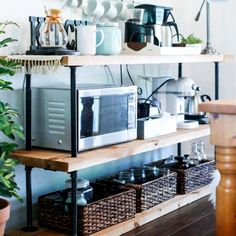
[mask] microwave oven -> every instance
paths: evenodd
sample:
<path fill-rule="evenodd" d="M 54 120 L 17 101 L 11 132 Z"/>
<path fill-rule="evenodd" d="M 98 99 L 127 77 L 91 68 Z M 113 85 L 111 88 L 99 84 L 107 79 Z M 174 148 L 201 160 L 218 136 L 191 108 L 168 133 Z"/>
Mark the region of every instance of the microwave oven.
<path fill-rule="evenodd" d="M 136 139 L 137 137 L 137 86 L 111 87 L 97 86 L 95 87 L 78 85 L 77 94 L 77 120 L 78 150 L 81 151 Z M 57 149 L 62 150 L 71 150 L 71 135 L 70 90 L 65 88 L 32 88 L 32 145 L 40 147 Z"/>

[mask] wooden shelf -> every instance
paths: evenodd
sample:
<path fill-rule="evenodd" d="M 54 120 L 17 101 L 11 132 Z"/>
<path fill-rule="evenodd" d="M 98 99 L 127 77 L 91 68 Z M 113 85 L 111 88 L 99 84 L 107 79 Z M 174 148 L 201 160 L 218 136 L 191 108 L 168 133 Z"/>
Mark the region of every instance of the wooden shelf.
<path fill-rule="evenodd" d="M 205 187 L 185 195 L 178 195 L 172 199 L 162 203 L 142 213 L 135 214 L 135 218 L 129 220 L 105 229 L 92 235 L 94 236 L 118 236 L 130 231 L 155 219 L 159 218 L 162 216 L 180 208 L 197 200 L 210 194 L 211 190 L 209 186 L 205 186 Z M 19 230 L 14 230 L 7 233 L 6 236 L 16 236 L 14 235 L 23 236 L 37 236 L 46 235 L 61 236 L 65 236 L 66 234 L 61 233 L 41 228 L 40 227 L 39 231 L 32 233 L 25 233 Z"/>
<path fill-rule="evenodd" d="M 142 153 L 155 150 L 161 148 L 178 143 L 205 136 L 210 135 L 210 129 L 208 125 L 202 125 L 197 128 L 189 130 L 179 130 L 175 133 L 169 134 L 146 140 L 136 140 L 128 142 L 92 150 L 88 151 L 80 152 L 77 158 L 70 158 L 70 152 L 65 152 L 52 150 L 42 149 L 34 149 L 31 151 L 19 150 L 12 154 L 12 156 L 19 159 L 22 164 L 29 166 L 37 167 L 46 169 L 66 172 L 70 172 L 113 161 L 131 156 Z"/>
<path fill-rule="evenodd" d="M 63 66 L 75 66 L 98 65 L 109 65 L 132 64 L 151 64 L 182 63 L 186 63 L 209 62 L 218 62 L 229 61 L 233 59 L 233 57 L 229 55 L 173 55 L 147 55 L 127 54 L 129 55 L 123 55 L 101 56 L 64 56 L 61 62 Z"/>

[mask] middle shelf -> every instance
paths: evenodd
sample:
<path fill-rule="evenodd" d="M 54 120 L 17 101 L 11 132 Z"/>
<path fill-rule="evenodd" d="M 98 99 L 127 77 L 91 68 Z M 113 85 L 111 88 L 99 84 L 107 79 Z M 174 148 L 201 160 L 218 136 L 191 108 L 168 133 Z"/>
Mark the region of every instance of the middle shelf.
<path fill-rule="evenodd" d="M 22 150 L 18 150 L 12 154 L 13 157 L 19 159 L 22 164 L 24 165 L 57 171 L 70 172 L 87 168 L 93 166 L 125 158 L 142 153 L 155 150 L 160 148 L 194 139 L 200 138 L 205 136 L 210 135 L 210 129 L 209 125 L 202 125 L 197 128 L 188 130 L 178 130 L 177 132 L 145 140 L 136 140 L 132 141 L 105 147 L 82 152 L 79 153 L 77 158 L 73 158 L 70 156 L 70 152 L 66 152 L 46 149 L 34 148 L 30 151 Z"/>

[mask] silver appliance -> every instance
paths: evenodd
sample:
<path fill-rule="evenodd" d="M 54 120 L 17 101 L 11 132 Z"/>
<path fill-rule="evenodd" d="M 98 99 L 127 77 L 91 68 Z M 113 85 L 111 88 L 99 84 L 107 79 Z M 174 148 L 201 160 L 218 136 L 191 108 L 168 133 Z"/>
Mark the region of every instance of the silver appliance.
<path fill-rule="evenodd" d="M 81 87 L 81 86 L 77 89 L 78 119 L 78 150 L 80 151 L 117 143 L 135 139 L 137 138 L 137 86 L 120 87 L 88 86 Z M 66 88 L 34 88 L 32 91 L 32 144 L 35 146 L 65 150 L 70 150 L 71 146 L 71 130 L 70 107 L 70 90 Z"/>
<path fill-rule="evenodd" d="M 171 113 L 174 114 L 185 114 L 186 110 L 186 105 L 185 103 L 189 100 L 185 100 L 189 97 L 191 98 L 195 96 L 195 91 L 197 87 L 195 83 L 191 78 L 187 77 L 182 77 L 177 80 L 171 80 L 167 83 L 165 92 L 166 94 L 166 111 Z"/>

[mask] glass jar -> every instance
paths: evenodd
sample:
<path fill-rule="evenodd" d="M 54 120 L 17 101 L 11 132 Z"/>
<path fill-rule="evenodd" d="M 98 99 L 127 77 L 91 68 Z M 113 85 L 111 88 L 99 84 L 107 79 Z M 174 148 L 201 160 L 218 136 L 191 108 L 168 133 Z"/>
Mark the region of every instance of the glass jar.
<path fill-rule="evenodd" d="M 84 193 L 82 192 L 77 191 L 76 198 L 77 196 L 77 205 L 83 206 L 87 205 L 87 202 L 84 196 Z M 73 193 L 69 192 L 66 200 L 65 203 L 68 203 L 65 206 L 65 212 L 68 212 L 68 204 L 71 204 L 72 202 L 72 194 Z"/>
<path fill-rule="evenodd" d="M 96 48 L 96 54 L 99 55 L 112 55 L 119 54 L 121 53 L 122 45 L 122 40 L 121 31 L 117 22 L 108 22 L 104 23 L 100 23 L 97 25 L 97 29 L 102 30 L 104 33 L 104 40 L 102 44 Z M 97 34 L 96 39 L 97 43 L 101 41 L 101 35 L 99 34 Z"/>

